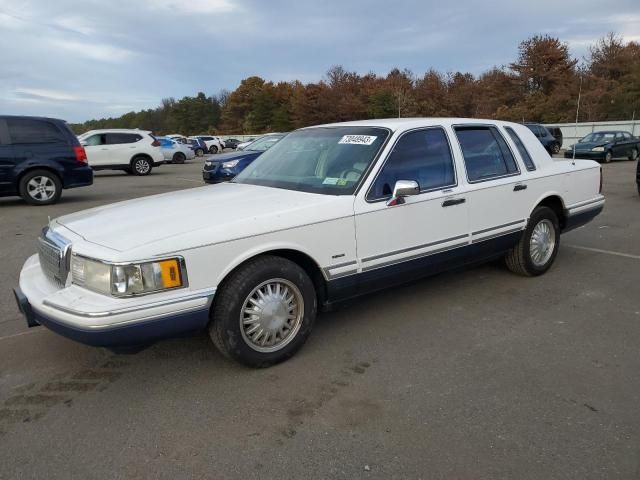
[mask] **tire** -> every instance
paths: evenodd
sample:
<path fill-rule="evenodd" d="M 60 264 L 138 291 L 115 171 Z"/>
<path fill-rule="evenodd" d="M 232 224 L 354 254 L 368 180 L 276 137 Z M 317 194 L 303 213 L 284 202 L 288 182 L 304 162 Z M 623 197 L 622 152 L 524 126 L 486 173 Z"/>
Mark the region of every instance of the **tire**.
<path fill-rule="evenodd" d="M 607 151 L 604 158 L 604 163 L 609 163 L 611 162 L 613 158 L 612 153 L 611 151 Z"/>
<path fill-rule="evenodd" d="M 560 151 L 560 146 L 558 143 L 554 143 L 551 148 L 552 154 L 558 154 Z"/>
<path fill-rule="evenodd" d="M 560 234 L 559 221 L 557 215 L 550 207 L 540 206 L 533 211 L 526 228 L 518 244 L 511 249 L 505 257 L 507 267 L 514 273 L 524 276 L 537 276 L 546 272 L 552 265 L 556 257 L 559 248 Z M 553 237 L 550 240 L 551 251 L 545 251 L 534 248 L 532 252 L 532 239 L 535 230 L 539 239 L 541 234 L 544 239 L 545 227 Z M 536 260 L 536 254 L 540 255 Z"/>
<path fill-rule="evenodd" d="M 50 171 L 46 170 L 34 170 L 25 174 L 21 179 L 19 183 L 19 193 L 26 203 L 33 205 L 47 205 L 56 203 L 60 199 L 62 191 L 62 183 L 59 177 Z"/>
<path fill-rule="evenodd" d="M 210 146 L 212 147 L 209 147 L 209 153 L 214 154 L 216 154 L 218 151 L 218 147 L 214 145 Z"/>
<path fill-rule="evenodd" d="M 183 164 L 184 164 L 186 160 L 186 156 L 182 153 L 180 152 L 176 152 L 172 158 L 172 163 Z"/>
<path fill-rule="evenodd" d="M 264 255 L 255 258 L 242 265 L 228 277 L 216 294 L 209 329 L 210 337 L 217 348 L 226 356 L 246 366 L 256 368 L 265 368 L 283 361 L 294 355 L 306 341 L 313 327 L 317 311 L 317 299 L 313 283 L 305 271 L 294 262 L 277 256 Z M 268 308 L 267 318 L 261 318 L 265 313 L 259 306 L 265 304 L 261 299 L 272 297 L 273 301 Z M 270 322 L 280 322 L 275 326 L 276 334 L 268 328 Z M 261 335 L 267 329 L 268 336 Z M 294 303 L 298 307 L 291 307 Z"/>
<path fill-rule="evenodd" d="M 146 157 L 142 156 L 138 156 L 133 158 L 131 162 L 131 170 L 134 175 L 141 176 L 145 176 L 150 174 L 152 170 L 152 164 L 150 160 Z"/>
<path fill-rule="evenodd" d="M 204 150 L 201 148 L 199 148 L 195 150 L 195 153 L 197 157 L 202 157 L 204 154 Z"/>
<path fill-rule="evenodd" d="M 628 158 L 630 159 L 628 160 L 635 161 L 638 157 L 638 153 L 639 153 L 637 148 L 633 148 Z"/>

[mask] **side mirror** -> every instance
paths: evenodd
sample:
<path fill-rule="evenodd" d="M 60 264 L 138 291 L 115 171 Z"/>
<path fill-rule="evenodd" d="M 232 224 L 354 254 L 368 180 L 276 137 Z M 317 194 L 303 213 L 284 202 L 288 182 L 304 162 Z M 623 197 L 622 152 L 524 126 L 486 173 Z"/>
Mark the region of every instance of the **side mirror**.
<path fill-rule="evenodd" d="M 402 204 L 404 203 L 404 198 L 408 196 L 418 195 L 420 192 L 420 187 L 417 181 L 409 180 L 398 180 L 395 184 L 393 192 L 392 197 L 387 203 L 387 206 L 392 206 Z"/>
<path fill-rule="evenodd" d="M 88 145 L 86 141 L 82 141 L 81 140 L 80 145 L 84 147 L 88 146 Z"/>

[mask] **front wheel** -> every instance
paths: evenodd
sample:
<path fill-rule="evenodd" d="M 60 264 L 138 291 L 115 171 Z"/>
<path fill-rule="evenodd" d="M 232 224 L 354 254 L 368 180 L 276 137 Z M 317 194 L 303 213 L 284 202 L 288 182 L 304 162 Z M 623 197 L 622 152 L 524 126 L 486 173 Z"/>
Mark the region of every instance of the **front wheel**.
<path fill-rule="evenodd" d="M 630 159 L 628 160 L 635 161 L 638 157 L 639 153 L 637 148 L 633 148 L 628 158 Z"/>
<path fill-rule="evenodd" d="M 152 167 L 151 161 L 145 157 L 135 157 L 132 161 L 131 169 L 134 175 L 141 176 L 145 176 L 151 173 Z"/>
<path fill-rule="evenodd" d="M 28 204 L 35 205 L 47 205 L 55 203 L 59 200 L 62 192 L 62 183 L 57 175 L 46 170 L 35 170 L 27 173 L 20 181 L 19 186 L 19 194 Z"/>
<path fill-rule="evenodd" d="M 217 146 L 213 145 L 209 148 L 209 153 L 214 154 L 215 154 L 219 151 L 218 150 Z"/>
<path fill-rule="evenodd" d="M 196 156 L 198 157 L 202 157 L 204 154 L 204 150 L 201 148 L 197 148 L 195 151 Z"/>
<path fill-rule="evenodd" d="M 505 258 L 507 267 L 513 272 L 525 276 L 536 276 L 545 273 L 552 265 L 558 252 L 560 237 L 559 221 L 557 215 L 551 208 L 540 206 L 534 210 L 518 244 L 509 251 Z"/>
<path fill-rule="evenodd" d="M 216 294 L 209 331 L 212 341 L 224 355 L 250 367 L 264 368 L 288 359 L 300 349 L 307 339 L 314 325 L 317 309 L 316 293 L 313 283 L 305 271 L 297 264 L 281 257 L 265 255 L 249 261 L 237 269 L 222 285 Z"/>
<path fill-rule="evenodd" d="M 612 153 L 611 151 L 607 151 L 605 155 L 604 160 L 605 163 L 609 163 L 612 161 L 613 157 Z"/>

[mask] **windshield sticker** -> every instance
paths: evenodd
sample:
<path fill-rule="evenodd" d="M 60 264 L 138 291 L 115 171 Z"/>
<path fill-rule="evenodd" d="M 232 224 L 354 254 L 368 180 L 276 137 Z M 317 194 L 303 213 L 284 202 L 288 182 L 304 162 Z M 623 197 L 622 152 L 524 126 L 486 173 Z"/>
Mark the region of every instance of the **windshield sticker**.
<path fill-rule="evenodd" d="M 323 184 L 328 185 L 335 185 L 338 183 L 339 179 L 339 178 L 332 177 L 328 177 L 324 179 Z"/>
<path fill-rule="evenodd" d="M 361 135 L 344 135 L 338 143 L 341 144 L 367 145 L 371 145 L 377 138 L 377 136 Z"/>
<path fill-rule="evenodd" d="M 347 179 L 341 178 L 336 182 L 336 185 L 340 186 L 344 186 L 347 185 Z"/>

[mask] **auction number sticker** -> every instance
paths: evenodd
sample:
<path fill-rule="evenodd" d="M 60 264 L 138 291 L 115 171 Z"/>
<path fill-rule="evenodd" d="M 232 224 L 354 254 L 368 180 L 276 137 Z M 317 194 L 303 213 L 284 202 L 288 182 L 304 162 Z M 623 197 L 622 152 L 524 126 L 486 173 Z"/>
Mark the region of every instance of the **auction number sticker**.
<path fill-rule="evenodd" d="M 341 144 L 365 145 L 371 145 L 377 138 L 377 136 L 361 135 L 344 135 L 338 143 Z"/>

